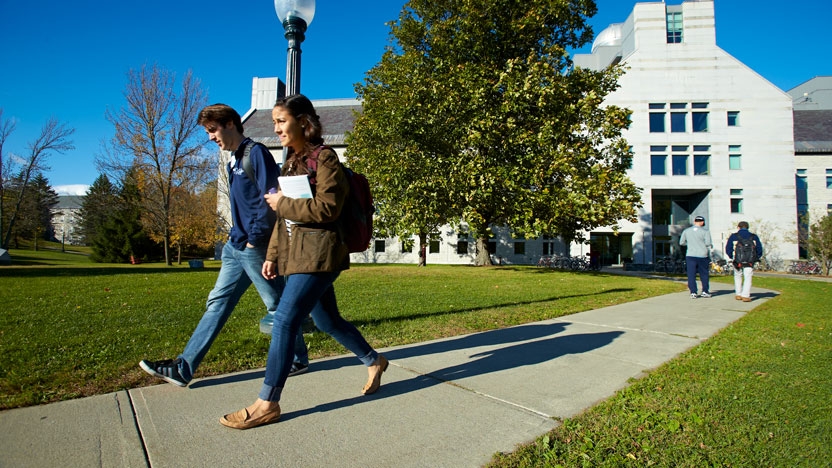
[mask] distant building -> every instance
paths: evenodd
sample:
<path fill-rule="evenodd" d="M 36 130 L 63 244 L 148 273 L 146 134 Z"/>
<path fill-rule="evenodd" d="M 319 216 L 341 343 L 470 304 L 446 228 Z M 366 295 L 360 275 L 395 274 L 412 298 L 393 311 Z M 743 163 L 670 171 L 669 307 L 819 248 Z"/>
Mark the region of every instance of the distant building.
<path fill-rule="evenodd" d="M 63 243 L 73 245 L 82 245 L 83 241 L 80 229 L 80 212 L 85 196 L 63 195 L 58 197 L 58 203 L 52 211 L 52 222 L 56 240 Z"/>
<path fill-rule="evenodd" d="M 794 103 L 795 175 L 797 213 L 805 227 L 809 224 L 828 214 L 832 214 L 832 75 L 813 78 L 789 91 Z M 801 256 L 805 256 L 806 252 L 805 246 L 801 245 Z"/>

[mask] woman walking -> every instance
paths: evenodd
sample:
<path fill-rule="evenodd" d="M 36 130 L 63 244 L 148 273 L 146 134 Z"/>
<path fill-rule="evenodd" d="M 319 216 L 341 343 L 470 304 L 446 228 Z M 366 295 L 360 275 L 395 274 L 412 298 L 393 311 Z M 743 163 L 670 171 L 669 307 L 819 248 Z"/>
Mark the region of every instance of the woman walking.
<path fill-rule="evenodd" d="M 330 335 L 367 365 L 369 377 L 361 392 L 366 395 L 378 391 L 382 374 L 388 366 L 388 361 L 374 350 L 354 326 L 342 318 L 339 312 L 333 285 L 340 272 L 349 268 L 349 253 L 339 234 L 337 220 L 348 194 L 349 183 L 335 152 L 323 144 L 321 123 L 312 104 L 304 95 L 294 95 L 278 100 L 272 112 L 274 130 L 289 155 L 282 169 L 282 176 L 308 176 L 313 198 L 289 198 L 280 191 L 266 196 L 267 203 L 276 211 L 278 219 L 271 237 L 262 271 L 263 276 L 268 279 L 281 275 L 286 277 L 286 284 L 275 315 L 264 381 L 255 404 L 220 418 L 221 424 L 238 429 L 246 429 L 277 421 L 280 415 L 279 400 L 293 361 L 294 338 L 306 316 L 311 313 L 317 327 Z"/>

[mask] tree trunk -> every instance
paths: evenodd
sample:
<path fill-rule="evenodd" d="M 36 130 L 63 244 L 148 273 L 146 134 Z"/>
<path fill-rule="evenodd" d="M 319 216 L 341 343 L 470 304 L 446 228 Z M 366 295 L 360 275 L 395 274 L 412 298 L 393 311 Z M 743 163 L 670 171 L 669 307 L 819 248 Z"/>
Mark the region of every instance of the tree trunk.
<path fill-rule="evenodd" d="M 419 262 L 417 266 L 422 267 L 426 266 L 426 262 L 427 246 L 426 242 L 427 240 L 427 235 L 421 233 L 419 236 L 420 247 L 419 254 Z"/>
<path fill-rule="evenodd" d="M 484 236 L 477 237 L 476 254 L 475 266 L 489 266 L 493 264 L 491 260 L 490 254 L 488 250 L 488 237 Z"/>

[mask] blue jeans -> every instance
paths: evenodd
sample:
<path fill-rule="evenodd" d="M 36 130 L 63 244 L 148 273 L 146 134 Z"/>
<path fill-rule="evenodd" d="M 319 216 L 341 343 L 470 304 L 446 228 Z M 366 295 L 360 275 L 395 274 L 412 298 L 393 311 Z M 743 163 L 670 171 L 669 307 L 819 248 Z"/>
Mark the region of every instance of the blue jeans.
<path fill-rule="evenodd" d="M 333 284 L 339 273 L 294 274 L 287 277 L 284 292 L 279 303 L 273 326 L 264 382 L 258 397 L 267 401 L 278 401 L 288 376 L 292 362 L 292 349 L 294 340 L 306 316 L 310 313 L 318 329 L 330 335 L 343 346 L 356 355 L 365 366 L 371 366 L 379 356 L 354 326 L 341 317 L 337 305 Z"/>
<path fill-rule="evenodd" d="M 709 292 L 709 271 L 710 261 L 708 257 L 696 257 L 686 256 L 686 264 L 688 284 L 689 291 L 694 294 L 697 292 L 696 275 L 698 272 L 702 285 L 702 292 Z"/>
<path fill-rule="evenodd" d="M 221 257 L 222 265 L 214 287 L 208 297 L 206 310 L 182 353 L 178 356 L 183 360 L 179 367 L 179 371 L 183 378 L 189 381 L 200 364 L 210 347 L 248 287 L 253 283 L 268 311 L 273 314 L 277 309 L 284 286 L 283 277 L 278 277 L 273 280 L 266 280 L 260 272 L 265 259 L 266 247 L 247 248 L 241 251 L 226 243 L 223 248 Z"/>

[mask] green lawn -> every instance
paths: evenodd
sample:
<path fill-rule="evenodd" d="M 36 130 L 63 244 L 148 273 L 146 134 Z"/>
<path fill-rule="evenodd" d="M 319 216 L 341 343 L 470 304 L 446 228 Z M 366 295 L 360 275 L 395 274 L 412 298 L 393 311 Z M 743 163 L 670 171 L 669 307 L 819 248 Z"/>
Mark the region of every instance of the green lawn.
<path fill-rule="evenodd" d="M 709 340 L 637 381 L 611 398 L 511 454 L 495 456 L 491 467 L 579 466 L 596 467 L 643 466 L 681 467 L 832 467 L 832 305 L 832 284 L 801 280 L 755 277 L 753 285 L 779 291 L 781 295 L 763 304 Z"/>
<path fill-rule="evenodd" d="M 0 314 L 0 409 L 32 405 L 158 383 L 136 366 L 140 359 L 172 358 L 181 352 L 204 310 L 206 298 L 216 279 L 219 263 L 207 260 L 204 270 L 158 264 L 127 265 L 92 264 L 78 255 L 56 252 L 12 251 L 13 262 L 27 265 L 0 268 L 0 296 L 5 304 Z M 474 268 L 461 266 L 355 265 L 338 279 L 336 287 L 343 316 L 355 324 L 374 347 L 387 347 L 531 322 L 683 289 L 676 283 L 591 273 L 577 274 L 527 267 Z M 264 367 L 270 338 L 258 331 L 259 320 L 266 310 L 252 287 L 244 296 L 197 372 L 197 377 Z M 311 359 L 347 352 L 322 332 L 306 335 Z M 41 265 L 52 262 L 61 264 L 54 266 Z"/>
<path fill-rule="evenodd" d="M 757 276 L 754 285 L 781 292 L 699 346 L 636 381 L 612 397 L 510 454 L 495 454 L 492 467 L 609 467 L 630 466 L 695 467 L 829 467 L 832 453 L 832 283 Z M 208 261 L 204 269 L 158 265 L 93 265 L 74 253 L 11 251 L 17 266 L 0 268 L 0 409 L 31 405 L 158 383 L 137 368 L 138 359 L 172 357 L 181 351 L 199 319 L 219 268 L 218 262 Z M 591 273 L 568 273 L 530 267 L 477 268 L 460 266 L 356 265 L 335 283 L 342 311 L 376 347 L 392 346 L 525 323 L 686 289 L 676 282 Z M 198 377 L 265 366 L 268 337 L 258 332 L 258 322 L 264 312 L 260 298 L 250 289 L 210 351 L 198 373 Z M 347 352 L 328 337 L 318 332 L 307 336 L 312 358 Z"/>

